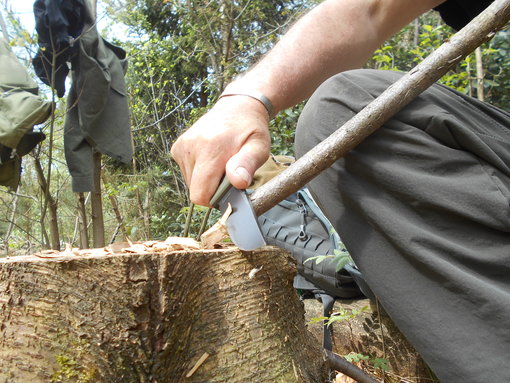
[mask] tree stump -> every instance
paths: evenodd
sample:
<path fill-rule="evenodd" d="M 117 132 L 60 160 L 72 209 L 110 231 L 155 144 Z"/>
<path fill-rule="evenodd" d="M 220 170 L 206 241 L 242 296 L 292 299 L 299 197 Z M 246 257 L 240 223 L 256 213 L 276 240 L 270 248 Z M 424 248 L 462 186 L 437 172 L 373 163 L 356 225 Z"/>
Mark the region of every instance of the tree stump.
<path fill-rule="evenodd" d="M 65 255 L 48 258 L 25 256 L 0 259 L 0 382 L 66 382 L 209 382 L 324 382 L 326 373 L 319 343 L 306 329 L 303 306 L 292 287 L 292 280 L 295 270 L 292 260 L 281 250 L 270 247 L 251 252 L 244 252 L 235 248 L 138 254 Z"/>

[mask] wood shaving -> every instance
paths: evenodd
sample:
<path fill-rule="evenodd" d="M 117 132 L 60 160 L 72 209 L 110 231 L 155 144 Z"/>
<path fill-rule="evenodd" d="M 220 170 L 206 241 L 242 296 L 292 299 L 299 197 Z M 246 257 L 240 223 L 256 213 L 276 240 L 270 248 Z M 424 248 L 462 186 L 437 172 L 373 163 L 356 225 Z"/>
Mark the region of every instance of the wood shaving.
<path fill-rule="evenodd" d="M 248 277 L 249 279 L 253 279 L 258 272 L 262 270 L 263 266 L 262 266 L 258 268 L 254 268 L 249 272 Z"/>
<path fill-rule="evenodd" d="M 125 253 L 142 254 L 146 254 L 148 253 L 147 248 L 143 243 L 133 243 L 131 246 L 124 248 L 121 250 L 121 253 Z"/>
<path fill-rule="evenodd" d="M 204 353 L 195 364 L 191 370 L 186 374 L 186 378 L 190 378 L 198 369 L 205 361 L 210 355 L 209 353 L 205 352 Z"/>
<path fill-rule="evenodd" d="M 52 250 L 44 250 L 34 254 L 36 256 L 40 258 L 55 258 L 71 256 L 96 256 L 122 253 L 126 254 L 145 254 L 169 251 L 198 250 L 202 249 L 201 244 L 192 238 L 174 237 L 170 237 L 163 241 L 156 241 L 154 240 L 142 242 L 133 242 L 128 239 L 126 242 L 117 242 L 103 248 L 84 249 L 74 248 L 66 242 L 64 251 Z"/>
<path fill-rule="evenodd" d="M 85 249 L 73 248 L 70 244 L 66 243 L 64 251 L 52 250 L 44 250 L 40 252 L 33 254 L 40 258 L 56 258 L 72 256 L 87 256 L 111 254 L 112 252 L 107 248 L 101 248 Z"/>
<path fill-rule="evenodd" d="M 191 238 L 179 237 L 169 237 L 164 241 L 158 241 L 132 242 L 124 243 L 124 246 L 117 246 L 116 251 L 123 253 L 131 253 L 144 254 L 168 251 L 191 250 L 197 250 L 201 249 L 201 245 L 198 242 Z"/>
<path fill-rule="evenodd" d="M 214 248 L 214 246 L 229 236 L 228 231 L 226 226 L 226 222 L 228 218 L 232 213 L 232 208 L 229 202 L 227 209 L 219 220 L 212 227 L 202 234 L 200 238 L 202 245 L 205 249 L 209 249 Z"/>
<path fill-rule="evenodd" d="M 170 237 L 165 240 L 165 244 L 174 250 L 198 250 L 202 248 L 199 242 L 191 238 L 185 237 Z"/>
<path fill-rule="evenodd" d="M 40 258 L 55 258 L 60 257 L 62 256 L 60 251 L 54 250 L 44 250 L 33 254 L 36 256 Z"/>

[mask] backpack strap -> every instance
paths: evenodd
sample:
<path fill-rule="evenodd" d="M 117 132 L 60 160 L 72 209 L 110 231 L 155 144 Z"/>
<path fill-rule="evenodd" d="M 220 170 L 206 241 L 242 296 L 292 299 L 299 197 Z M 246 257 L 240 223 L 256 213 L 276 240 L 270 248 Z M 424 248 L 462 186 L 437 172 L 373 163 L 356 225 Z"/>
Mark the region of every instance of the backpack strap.
<path fill-rule="evenodd" d="M 328 326 L 327 323 L 332 311 L 335 300 L 334 297 L 326 293 L 318 293 L 318 298 L 322 302 L 323 306 L 323 315 L 326 319 L 323 320 L 323 348 L 327 350 L 332 351 L 332 341 L 331 326 Z"/>

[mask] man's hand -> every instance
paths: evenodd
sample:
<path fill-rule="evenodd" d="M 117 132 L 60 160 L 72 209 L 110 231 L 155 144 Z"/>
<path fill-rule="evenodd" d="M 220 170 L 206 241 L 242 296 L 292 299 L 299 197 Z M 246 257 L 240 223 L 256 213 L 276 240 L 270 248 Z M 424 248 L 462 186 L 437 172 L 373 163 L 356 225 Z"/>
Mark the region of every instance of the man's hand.
<path fill-rule="evenodd" d="M 263 105 L 258 101 L 246 96 L 229 96 L 220 99 L 210 111 L 202 117 L 174 143 L 171 150 L 173 157 L 181 168 L 185 181 L 189 188 L 191 201 L 196 204 L 207 206 L 225 172 L 233 187 L 244 189 L 250 185 L 254 173 L 269 157 L 270 139 L 268 130 L 269 116 Z"/>

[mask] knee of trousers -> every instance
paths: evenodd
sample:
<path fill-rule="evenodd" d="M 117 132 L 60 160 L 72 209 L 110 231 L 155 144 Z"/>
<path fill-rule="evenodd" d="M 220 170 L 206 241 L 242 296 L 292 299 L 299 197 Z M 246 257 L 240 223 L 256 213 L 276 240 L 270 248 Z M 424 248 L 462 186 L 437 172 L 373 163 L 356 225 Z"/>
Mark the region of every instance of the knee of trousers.
<path fill-rule="evenodd" d="M 338 74 L 330 78 L 320 85 L 307 102 L 299 119 L 296 130 L 295 144 L 296 156 L 299 157 L 323 140 L 354 116 L 368 104 L 381 94 L 386 89 L 404 74 L 400 72 L 374 70 L 370 69 L 357 69 Z"/>

